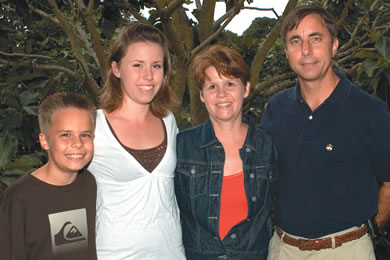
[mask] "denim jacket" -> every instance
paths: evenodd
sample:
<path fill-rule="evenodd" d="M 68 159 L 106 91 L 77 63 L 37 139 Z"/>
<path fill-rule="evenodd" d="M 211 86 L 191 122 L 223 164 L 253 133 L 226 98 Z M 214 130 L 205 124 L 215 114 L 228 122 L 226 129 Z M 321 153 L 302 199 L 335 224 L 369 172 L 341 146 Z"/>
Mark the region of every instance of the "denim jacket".
<path fill-rule="evenodd" d="M 222 184 L 225 155 L 223 147 L 216 137 L 210 120 L 199 126 L 180 132 L 177 137 L 177 163 L 175 181 L 175 191 L 180 209 L 184 243 L 187 259 L 192 260 L 207 260 L 222 259 L 237 260 L 241 259 L 250 260 L 254 259 L 258 260 L 266 259 L 268 251 L 268 245 L 272 234 L 271 211 L 275 190 L 277 153 L 270 136 L 251 122 L 247 116 L 243 115 L 243 121 L 249 125 L 245 143 L 239 152 L 243 163 L 244 177 L 244 184 L 248 207 L 247 218 L 231 228 L 227 235 L 221 240 L 219 234 L 220 197 Z"/>

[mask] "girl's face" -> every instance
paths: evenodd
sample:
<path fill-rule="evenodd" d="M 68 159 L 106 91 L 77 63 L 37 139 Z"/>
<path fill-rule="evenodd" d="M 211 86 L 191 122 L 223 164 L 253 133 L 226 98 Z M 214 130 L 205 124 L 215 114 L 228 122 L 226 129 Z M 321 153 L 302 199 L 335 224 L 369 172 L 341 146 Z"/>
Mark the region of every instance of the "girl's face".
<path fill-rule="evenodd" d="M 120 79 L 124 99 L 128 102 L 144 105 L 149 104 L 157 94 L 162 84 L 164 77 L 164 54 L 160 45 L 152 42 L 137 42 L 128 46 L 126 54 L 118 63 L 114 61 L 111 64 L 113 74 Z"/>

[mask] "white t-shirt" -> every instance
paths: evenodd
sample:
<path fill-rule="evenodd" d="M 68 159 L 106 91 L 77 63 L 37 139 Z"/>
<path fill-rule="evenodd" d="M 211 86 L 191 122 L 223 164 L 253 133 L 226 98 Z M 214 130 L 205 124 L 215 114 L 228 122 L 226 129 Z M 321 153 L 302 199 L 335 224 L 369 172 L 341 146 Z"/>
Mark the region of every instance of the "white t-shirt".
<path fill-rule="evenodd" d="M 150 173 L 128 152 L 124 148 L 113 135 L 102 110 L 98 110 L 94 143 L 95 147 L 95 153 L 92 161 L 88 168 L 95 177 L 97 184 L 96 245 L 99 260 L 110 259 L 114 260 L 129 259 L 165 259 L 170 260 L 185 259 L 181 230 L 179 212 L 174 191 L 174 172 L 176 165 L 176 142 L 177 126 L 174 117 L 171 113 L 163 119 L 167 132 L 167 150 L 159 165 Z"/>

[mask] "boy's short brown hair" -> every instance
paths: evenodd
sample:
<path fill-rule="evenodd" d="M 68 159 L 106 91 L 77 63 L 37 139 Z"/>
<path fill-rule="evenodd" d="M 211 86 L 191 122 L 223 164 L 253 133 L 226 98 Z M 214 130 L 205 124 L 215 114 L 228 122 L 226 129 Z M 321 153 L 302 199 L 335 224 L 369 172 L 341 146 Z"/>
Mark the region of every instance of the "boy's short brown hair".
<path fill-rule="evenodd" d="M 195 80 L 197 88 L 202 91 L 206 78 L 205 70 L 210 67 L 214 67 L 220 76 L 222 75 L 229 78 L 239 78 L 245 86 L 249 82 L 250 78 L 250 74 L 248 66 L 240 54 L 236 51 L 228 47 L 220 45 L 211 45 L 196 55 L 193 61 L 192 67 Z"/>
<path fill-rule="evenodd" d="M 40 130 L 43 134 L 48 134 L 48 130 L 51 125 L 52 121 L 52 117 L 54 112 L 60 109 L 67 108 L 73 108 L 80 109 L 88 111 L 91 117 L 94 127 L 96 123 L 96 106 L 86 97 L 78 94 L 72 93 L 62 92 L 58 92 L 47 97 L 43 100 L 39 106 L 38 113 L 38 118 Z"/>

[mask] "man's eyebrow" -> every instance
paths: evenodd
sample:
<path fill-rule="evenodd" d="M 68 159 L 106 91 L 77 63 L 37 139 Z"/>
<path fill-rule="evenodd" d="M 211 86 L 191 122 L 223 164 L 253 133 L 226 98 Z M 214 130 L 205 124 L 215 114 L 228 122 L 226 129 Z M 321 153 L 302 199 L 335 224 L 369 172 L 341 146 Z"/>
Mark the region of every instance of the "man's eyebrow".
<path fill-rule="evenodd" d="M 292 36 L 288 38 L 288 41 L 296 39 L 301 39 L 301 37 L 299 35 L 295 34 L 296 35 L 292 35 Z"/>
<path fill-rule="evenodd" d="M 323 36 L 323 34 L 319 32 L 314 32 L 310 34 L 309 33 L 309 37 L 318 36 Z"/>
<path fill-rule="evenodd" d="M 296 34 L 288 38 L 288 41 L 298 39 L 302 39 L 302 37 L 300 35 Z M 309 37 L 318 36 L 323 36 L 323 34 L 319 32 L 314 32 L 312 33 L 311 34 L 310 32 Z"/>

